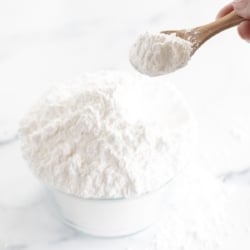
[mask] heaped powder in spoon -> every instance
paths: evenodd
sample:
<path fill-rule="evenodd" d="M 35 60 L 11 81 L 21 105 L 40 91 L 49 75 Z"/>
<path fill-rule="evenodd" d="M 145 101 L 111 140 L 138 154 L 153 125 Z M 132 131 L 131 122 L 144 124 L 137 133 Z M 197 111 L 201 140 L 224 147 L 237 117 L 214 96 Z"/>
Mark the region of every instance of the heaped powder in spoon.
<path fill-rule="evenodd" d="M 169 35 L 161 33 L 150 33 L 146 32 L 148 33 L 141 34 L 133 45 L 130 50 L 130 61 L 133 66 L 140 72 L 144 74 L 152 76 L 156 76 L 166 74 L 174 71 L 186 65 L 189 60 L 191 56 L 192 50 L 192 43 L 186 40 L 176 36 L 176 34 L 171 34 Z"/>
<path fill-rule="evenodd" d="M 102 198 L 133 197 L 159 188 L 175 176 L 177 171 L 185 164 L 186 156 L 192 140 L 192 118 L 185 103 L 177 91 L 166 83 L 137 75 L 130 75 L 126 73 L 112 72 L 105 72 L 97 74 L 86 75 L 77 83 L 61 86 L 52 90 L 38 102 L 21 122 L 20 133 L 23 153 L 34 173 L 41 178 L 43 182 L 64 192 L 82 197 Z"/>

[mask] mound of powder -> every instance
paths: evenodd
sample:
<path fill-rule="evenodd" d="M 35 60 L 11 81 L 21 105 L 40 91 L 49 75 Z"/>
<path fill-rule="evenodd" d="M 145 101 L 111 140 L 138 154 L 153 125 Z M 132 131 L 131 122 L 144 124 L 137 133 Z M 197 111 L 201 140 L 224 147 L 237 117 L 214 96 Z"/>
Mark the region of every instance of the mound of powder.
<path fill-rule="evenodd" d="M 140 72 L 144 74 L 152 76 L 156 76 L 169 73 L 174 71 L 186 65 L 189 60 L 191 56 L 192 50 L 192 43 L 188 41 L 176 36 L 174 33 L 169 35 L 160 33 L 153 34 L 154 33 L 147 33 L 141 34 L 133 45 L 130 50 L 130 56 L 129 54 L 131 64 Z"/>
<path fill-rule="evenodd" d="M 192 140 L 192 126 L 193 120 L 185 103 L 177 91 L 166 83 L 153 80 L 147 77 L 118 72 L 101 72 L 101 73 L 85 75 L 76 83 L 56 87 L 44 96 L 31 110 L 22 121 L 20 127 L 20 136 L 23 154 L 35 174 L 45 183 L 69 194 L 73 194 L 81 197 L 104 198 L 130 197 L 139 195 L 159 188 L 175 176 L 177 171 L 186 163 L 187 150 Z"/>

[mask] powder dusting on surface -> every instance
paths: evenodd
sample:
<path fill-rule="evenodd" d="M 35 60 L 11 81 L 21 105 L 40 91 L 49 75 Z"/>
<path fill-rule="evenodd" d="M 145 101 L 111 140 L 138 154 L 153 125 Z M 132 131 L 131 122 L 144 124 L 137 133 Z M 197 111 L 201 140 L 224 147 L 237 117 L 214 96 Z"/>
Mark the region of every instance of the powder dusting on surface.
<path fill-rule="evenodd" d="M 85 75 L 79 82 L 54 88 L 37 103 L 21 122 L 20 132 L 23 154 L 35 174 L 41 178 L 43 182 L 64 192 L 82 197 L 98 198 L 103 197 L 130 197 L 139 195 L 159 188 L 174 177 L 179 169 L 185 164 L 188 150 L 192 136 L 192 120 L 189 111 L 179 93 L 168 84 L 137 75 L 129 75 L 125 73 L 111 72 L 104 72 L 99 74 Z"/>
<path fill-rule="evenodd" d="M 250 245 L 250 220 L 249 207 L 250 203 L 249 194 L 250 188 L 227 185 L 222 183 L 197 166 L 187 171 L 175 179 L 171 194 L 167 199 L 168 202 L 165 207 L 161 219 L 148 233 L 149 240 L 142 247 L 139 241 L 137 247 L 131 246 L 130 250 L 165 250 L 169 249 L 174 250 L 236 250 L 234 249 L 248 250 Z"/>
<path fill-rule="evenodd" d="M 141 34 L 131 48 L 129 56 L 131 64 L 140 72 L 144 74 L 152 76 L 156 76 L 165 74 L 170 73 L 176 70 L 185 66 L 188 62 L 191 56 L 192 50 L 192 43 L 184 39 L 177 37 L 175 33 L 169 35 L 161 33 L 150 33 L 146 32 L 148 33 Z"/>

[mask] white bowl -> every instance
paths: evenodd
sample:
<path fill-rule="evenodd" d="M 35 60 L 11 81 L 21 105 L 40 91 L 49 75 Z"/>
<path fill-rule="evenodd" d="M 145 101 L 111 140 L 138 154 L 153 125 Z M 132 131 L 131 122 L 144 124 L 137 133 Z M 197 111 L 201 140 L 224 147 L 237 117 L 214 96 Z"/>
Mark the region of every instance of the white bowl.
<path fill-rule="evenodd" d="M 66 224 L 84 233 L 95 236 L 104 237 L 117 237 L 129 235 L 143 230 L 155 222 L 160 214 L 165 188 L 165 186 L 156 191 L 145 194 L 135 198 L 107 199 L 86 199 L 63 193 L 55 189 L 50 189 L 50 192 L 56 203 L 61 216 Z"/>

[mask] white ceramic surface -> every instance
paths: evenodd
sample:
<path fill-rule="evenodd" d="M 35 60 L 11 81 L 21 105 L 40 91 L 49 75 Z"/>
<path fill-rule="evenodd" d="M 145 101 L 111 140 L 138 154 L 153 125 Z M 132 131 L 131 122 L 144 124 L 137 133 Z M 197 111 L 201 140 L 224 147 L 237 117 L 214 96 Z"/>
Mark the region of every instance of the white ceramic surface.
<path fill-rule="evenodd" d="M 54 189 L 49 189 L 57 205 L 58 210 L 64 222 L 68 225 L 84 233 L 95 236 L 104 237 L 116 237 L 127 236 L 136 233 L 145 229 L 155 222 L 160 216 L 165 190 L 167 186 L 154 192 L 152 192 L 136 198 L 126 199 L 125 198 L 119 199 L 84 199 L 69 195 L 63 193 Z"/>

